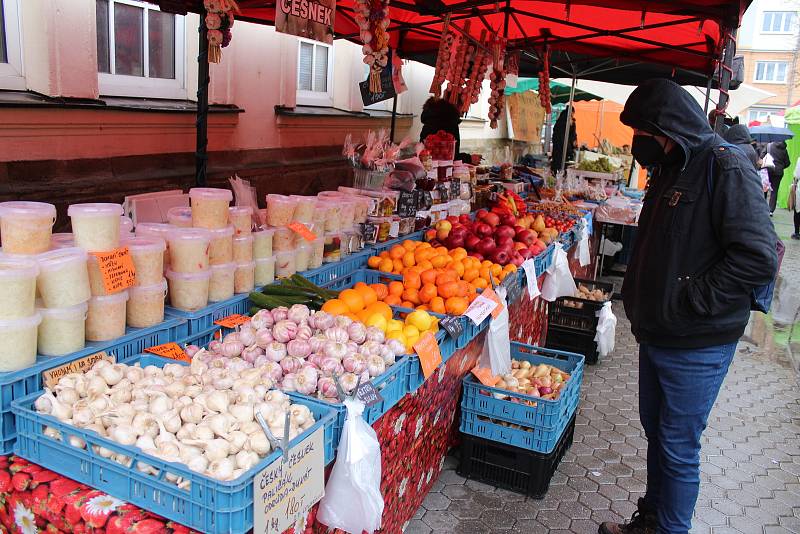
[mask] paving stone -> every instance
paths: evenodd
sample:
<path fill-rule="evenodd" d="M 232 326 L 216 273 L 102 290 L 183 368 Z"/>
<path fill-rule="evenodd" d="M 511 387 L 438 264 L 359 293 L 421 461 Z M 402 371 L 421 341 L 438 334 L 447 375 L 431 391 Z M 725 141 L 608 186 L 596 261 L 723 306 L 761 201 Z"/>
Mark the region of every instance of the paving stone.
<path fill-rule="evenodd" d="M 423 507 L 427 510 L 446 510 L 451 502 L 449 498 L 444 495 L 440 493 L 431 491 L 426 497 L 423 502 Z"/>
<path fill-rule="evenodd" d="M 465 533 L 467 532 L 477 534 L 489 534 L 490 532 L 494 532 L 488 525 L 481 521 L 459 521 L 456 527 L 455 531 L 458 533 Z M 503 530 L 503 532 L 508 532 L 507 530 Z"/>
<path fill-rule="evenodd" d="M 430 534 L 432 531 L 431 527 L 419 520 L 411 520 L 408 524 L 404 530 L 404 534 Z"/>
<path fill-rule="evenodd" d="M 508 531 L 512 534 L 531 534 L 541 532 L 547 532 L 547 528 L 538 521 L 531 519 L 527 519 L 525 520 L 517 520 L 514 526 Z"/>
<path fill-rule="evenodd" d="M 480 518 L 483 523 L 487 525 L 491 525 L 493 529 L 510 529 L 516 522 L 515 518 L 511 516 L 501 509 L 496 509 L 494 510 L 486 510 L 481 514 Z"/>
<path fill-rule="evenodd" d="M 430 510 L 425 513 L 422 520 L 425 524 L 436 532 L 452 529 L 457 522 L 456 518 L 449 512 L 445 511 L 436 511 Z"/>
<path fill-rule="evenodd" d="M 565 501 L 559 504 L 558 510 L 568 517 L 572 520 L 581 519 L 590 519 L 592 509 L 576 501 Z"/>
<path fill-rule="evenodd" d="M 449 498 L 451 500 L 470 500 L 473 493 L 471 489 L 464 485 L 451 485 L 446 487 L 442 490 L 442 494 Z"/>
<path fill-rule="evenodd" d="M 566 516 L 558 510 L 544 510 L 539 513 L 536 518 L 542 525 L 551 530 L 570 526 L 570 518 Z"/>

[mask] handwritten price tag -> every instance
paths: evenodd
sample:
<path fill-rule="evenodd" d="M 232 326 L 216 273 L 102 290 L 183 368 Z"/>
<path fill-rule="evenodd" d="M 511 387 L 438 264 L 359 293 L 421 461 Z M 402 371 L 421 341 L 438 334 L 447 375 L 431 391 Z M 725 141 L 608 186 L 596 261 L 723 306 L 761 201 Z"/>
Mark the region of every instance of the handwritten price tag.
<path fill-rule="evenodd" d="M 442 362 L 442 358 L 439 345 L 434 336 L 431 332 L 426 332 L 418 341 L 414 346 L 415 351 L 419 357 L 424 377 L 427 379 L 438 367 Z"/>
<path fill-rule="evenodd" d="M 474 376 L 479 379 L 481 383 L 487 386 L 493 387 L 499 382 L 500 378 L 493 375 L 490 369 L 476 366 L 471 371 Z"/>
<path fill-rule="evenodd" d="M 54 388 L 63 376 L 73 373 L 82 373 L 92 368 L 97 361 L 104 359 L 112 363 L 116 363 L 116 358 L 112 355 L 108 355 L 104 350 L 84 357 L 46 371 L 42 372 L 42 382 L 49 388 Z"/>
<path fill-rule="evenodd" d="M 364 403 L 366 408 L 383 401 L 383 398 L 380 393 L 371 382 L 361 383 L 356 391 L 356 397 Z"/>
<path fill-rule="evenodd" d="M 482 292 L 482 296 L 494 302 L 496 306 L 491 312 L 492 317 L 495 318 L 502 312 L 504 306 L 502 302 L 499 297 L 492 288 L 487 288 Z"/>
<path fill-rule="evenodd" d="M 526 276 L 528 296 L 532 299 L 541 294 L 538 285 L 538 275 L 537 277 L 535 262 L 533 258 L 529 258 L 521 264 Z"/>
<path fill-rule="evenodd" d="M 317 238 L 316 234 L 310 231 L 307 226 L 301 223 L 297 222 L 292 222 L 287 226 L 306 240 L 310 242 L 316 240 Z"/>
<path fill-rule="evenodd" d="M 234 314 L 214 321 L 214 324 L 227 328 L 233 329 L 247 322 L 251 319 L 249 316 L 238 314 Z"/>
<path fill-rule="evenodd" d="M 161 357 L 189 363 L 191 362 L 191 358 L 186 353 L 179 345 L 173 342 L 155 346 L 145 349 L 145 352 L 151 353 Z"/>
<path fill-rule="evenodd" d="M 496 302 L 485 296 L 487 289 L 473 301 L 464 313 L 475 325 L 479 325 L 499 306 Z"/>
<path fill-rule="evenodd" d="M 128 247 L 121 247 L 109 252 L 95 252 L 91 253 L 97 258 L 99 268 L 103 281 L 106 292 L 110 294 L 118 292 L 133 286 L 136 281 L 136 276 L 135 267 L 131 256 Z"/>

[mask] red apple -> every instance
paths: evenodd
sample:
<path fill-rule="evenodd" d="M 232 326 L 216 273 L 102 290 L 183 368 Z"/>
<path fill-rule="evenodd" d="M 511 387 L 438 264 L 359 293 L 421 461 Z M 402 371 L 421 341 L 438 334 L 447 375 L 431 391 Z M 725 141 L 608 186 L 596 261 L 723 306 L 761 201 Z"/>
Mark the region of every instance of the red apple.
<path fill-rule="evenodd" d="M 490 212 L 489 212 L 483 217 L 483 221 L 491 226 L 498 226 L 500 223 L 500 218 L 497 214 Z"/>
<path fill-rule="evenodd" d="M 448 216 L 447 219 L 452 224 L 458 223 L 459 222 L 459 218 L 456 216 Z"/>
<path fill-rule="evenodd" d="M 523 263 L 524 259 L 522 255 L 518 253 L 514 253 L 511 258 L 511 263 L 516 266 L 519 267 Z"/>
<path fill-rule="evenodd" d="M 489 224 L 483 223 L 478 223 L 475 227 L 475 233 L 479 236 L 483 237 L 487 237 L 491 235 L 493 230 Z"/>
<path fill-rule="evenodd" d="M 468 224 L 472 221 L 471 220 L 468 214 L 463 214 L 459 216 L 458 219 L 461 224 Z"/>
<path fill-rule="evenodd" d="M 525 230 L 526 229 L 518 224 L 514 226 L 515 234 L 517 234 L 521 231 Z"/>
<path fill-rule="evenodd" d="M 527 249 L 527 245 L 524 243 L 519 241 L 515 241 L 514 244 L 514 250 L 519 251 L 523 249 Z"/>
<path fill-rule="evenodd" d="M 534 236 L 532 232 L 528 230 L 522 230 L 521 232 L 517 232 L 515 237 L 517 241 L 521 242 L 528 246 L 532 245 L 536 240 L 536 236 Z"/>
<path fill-rule="evenodd" d="M 437 233 L 435 229 L 430 229 L 426 231 L 424 235 L 425 240 L 429 242 L 435 239 L 436 237 L 436 233 Z"/>
<path fill-rule="evenodd" d="M 504 248 L 502 249 L 498 249 L 494 251 L 491 257 L 492 261 L 501 265 L 505 265 L 509 262 L 510 258 L 510 254 L 508 250 Z"/>
<path fill-rule="evenodd" d="M 465 243 L 464 237 L 462 235 L 456 236 L 451 234 L 444 242 L 448 249 L 452 249 L 460 247 L 464 247 Z"/>
<path fill-rule="evenodd" d="M 441 241 L 443 241 L 448 238 L 449 234 L 449 230 L 437 230 L 436 234 L 436 238 Z"/>
<path fill-rule="evenodd" d="M 501 225 L 494 230 L 494 235 L 498 238 L 507 237 L 513 239 L 515 233 L 513 227 L 505 225 Z"/>
<path fill-rule="evenodd" d="M 485 256 L 489 255 L 495 250 L 496 246 L 495 241 L 490 237 L 485 237 L 480 240 L 476 247 L 476 251 Z"/>
<path fill-rule="evenodd" d="M 529 258 L 534 256 L 535 255 L 533 251 L 531 249 L 527 248 L 523 248 L 523 249 L 518 250 L 519 254 L 522 256 L 523 260 L 527 260 Z"/>
<path fill-rule="evenodd" d="M 468 234 L 464 241 L 465 243 L 465 248 L 470 251 L 474 251 L 481 240 L 480 238 L 473 234 Z"/>
<path fill-rule="evenodd" d="M 513 249 L 514 243 L 513 237 L 506 236 L 502 236 L 495 239 L 497 248 L 502 248 Z"/>
<path fill-rule="evenodd" d="M 467 228 L 459 224 L 458 226 L 454 226 L 450 233 L 450 235 L 454 237 L 458 237 L 464 239 L 469 232 Z"/>
<path fill-rule="evenodd" d="M 509 213 L 507 214 L 503 214 L 500 218 L 500 220 L 501 224 L 510 226 L 514 227 L 517 223 L 517 219 L 513 214 Z"/>
<path fill-rule="evenodd" d="M 489 213 L 486 209 L 481 209 L 476 212 L 476 220 L 480 220 L 479 221 L 483 220 L 485 216 Z"/>
<path fill-rule="evenodd" d="M 481 254 L 477 252 L 473 252 L 469 254 L 470 256 L 475 258 L 479 260 L 479 261 L 483 261 L 484 260 L 484 256 Z"/>

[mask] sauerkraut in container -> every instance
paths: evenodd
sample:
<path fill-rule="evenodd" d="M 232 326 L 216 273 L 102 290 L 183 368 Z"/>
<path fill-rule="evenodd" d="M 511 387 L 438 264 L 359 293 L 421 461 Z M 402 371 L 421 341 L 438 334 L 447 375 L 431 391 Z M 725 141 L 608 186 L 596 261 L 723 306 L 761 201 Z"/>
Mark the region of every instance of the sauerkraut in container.
<path fill-rule="evenodd" d="M 85 302 L 92 296 L 87 266 L 88 254 L 84 250 L 77 248 L 64 248 L 39 255 L 36 259 L 39 267 L 39 273 L 37 281 L 38 291 L 46 308 L 68 308 Z"/>
<path fill-rule="evenodd" d="M 273 194 L 266 195 L 267 213 L 267 224 L 274 227 L 285 226 L 289 224 L 294 219 L 294 213 L 297 201 L 288 196 Z"/>
<path fill-rule="evenodd" d="M 286 226 L 276 227 L 272 229 L 274 233 L 272 241 L 272 247 L 275 252 L 282 252 L 292 250 L 295 246 L 295 232 Z"/>
<path fill-rule="evenodd" d="M 158 238 L 134 237 L 123 241 L 123 245 L 128 247 L 136 270 L 136 286 L 151 286 L 159 283 L 163 280 L 164 264 L 164 253 L 166 249 L 166 244 L 162 239 Z"/>
<path fill-rule="evenodd" d="M 169 246 L 168 237 L 169 231 L 176 227 L 169 224 L 159 223 L 141 223 L 136 226 L 135 235 L 138 237 L 155 237 L 163 239 L 167 246 L 164 252 L 164 265 L 166 270 L 170 264 Z"/>
<path fill-rule="evenodd" d="M 192 213 L 192 226 L 200 228 L 215 229 L 225 228 L 228 225 L 229 205 L 233 198 L 233 194 L 230 190 L 215 188 L 193 188 L 189 190 Z"/>
<path fill-rule="evenodd" d="M 244 235 L 252 233 L 252 215 L 253 211 L 251 207 L 247 206 L 234 206 L 229 208 L 229 217 L 231 225 L 234 227 L 236 235 Z"/>
<path fill-rule="evenodd" d="M 234 275 L 234 293 L 248 293 L 254 290 L 255 284 L 255 271 L 256 263 L 252 261 L 237 264 Z"/>
<path fill-rule="evenodd" d="M 228 264 L 211 265 L 211 273 L 208 297 L 209 302 L 219 302 L 234 297 L 234 278 L 236 267 L 236 263 L 226 263 Z"/>
<path fill-rule="evenodd" d="M 180 273 L 172 271 L 167 271 L 166 276 L 169 282 L 169 289 L 170 303 L 174 308 L 186 311 L 196 311 L 206 306 L 208 302 L 211 271 L 210 269 L 202 272 L 186 273 Z"/>
<path fill-rule="evenodd" d="M 312 247 L 309 243 L 298 247 L 297 246 L 295 260 L 296 263 L 295 267 L 298 272 L 302 272 L 308 270 L 310 267 L 310 262 L 312 254 Z"/>
<path fill-rule="evenodd" d="M 296 250 L 289 250 L 291 251 L 278 252 L 275 256 L 276 260 L 275 267 L 275 275 L 278 277 L 287 277 L 297 273 L 296 264 Z"/>
<path fill-rule="evenodd" d="M 309 261 L 309 268 L 314 269 L 322 266 L 323 262 L 325 240 L 324 236 L 320 236 L 315 240 L 310 243 L 312 248 L 312 252 L 311 257 Z"/>
<path fill-rule="evenodd" d="M 110 203 L 89 203 L 87 204 L 75 204 L 68 207 L 68 214 L 71 220 L 73 237 L 76 246 L 90 252 L 105 252 L 113 250 L 119 246 L 120 226 L 120 217 L 123 213 L 122 205 Z"/>
<path fill-rule="evenodd" d="M 325 232 L 329 232 L 331 233 L 340 231 L 342 224 L 341 217 L 342 205 L 333 200 L 330 200 L 320 204 L 324 207 L 326 213 L 325 222 Z"/>
<path fill-rule="evenodd" d="M 229 226 L 221 229 L 208 230 L 211 234 L 211 239 L 209 249 L 209 261 L 210 265 L 214 265 L 230 263 L 233 259 L 233 238 L 235 231 L 233 226 Z"/>
<path fill-rule="evenodd" d="M 57 249 L 70 248 L 74 247 L 74 239 L 72 233 L 56 233 L 52 235 L 51 240 L 51 244 L 50 249 L 54 250 Z"/>
<path fill-rule="evenodd" d="M 35 309 L 36 283 L 39 268 L 33 260 L 0 258 L 0 319 L 19 319 L 33 315 Z"/>
<path fill-rule="evenodd" d="M 262 229 L 252 234 L 254 239 L 253 254 L 255 259 L 268 258 L 273 256 L 273 237 L 276 229 Z"/>
<path fill-rule="evenodd" d="M 260 258 L 255 259 L 255 286 L 264 286 L 273 283 L 275 279 L 275 265 L 276 259 L 273 255 L 272 257 Z"/>
<path fill-rule="evenodd" d="M 0 345 L 0 372 L 7 372 L 20 370 L 29 367 L 35 363 L 37 351 L 37 330 L 42 318 L 38 313 L 31 316 L 19 319 L 0 320 L 0 337 L 3 341 Z"/>
<path fill-rule="evenodd" d="M 174 228 L 169 231 L 167 240 L 169 245 L 170 255 L 170 266 L 172 271 L 180 273 L 194 273 L 207 271 L 209 266 L 209 251 L 212 234 L 208 230 L 201 228 Z"/>
<path fill-rule="evenodd" d="M 294 213 L 293 220 L 302 223 L 309 224 L 313 222 L 315 209 L 318 201 L 317 197 L 309 196 L 292 195 L 289 197 L 296 202 Z"/>
<path fill-rule="evenodd" d="M 192 227 L 192 207 L 185 207 L 177 206 L 169 209 L 167 213 L 167 220 L 170 225 L 178 227 Z"/>
<path fill-rule="evenodd" d="M 0 236 L 4 253 L 11 254 L 37 254 L 47 251 L 50 247 L 52 229 L 56 216 L 56 210 L 54 205 L 46 203 L 20 201 L 0 202 Z"/>
<path fill-rule="evenodd" d="M 159 283 L 145 286 L 138 286 L 129 288 L 129 299 L 127 305 L 126 319 L 128 326 L 138 328 L 147 328 L 163 322 L 164 318 L 164 312 L 165 300 L 167 292 L 167 281 L 162 279 Z"/>
<path fill-rule="evenodd" d="M 38 308 L 37 313 L 43 318 L 38 328 L 38 353 L 45 356 L 59 356 L 82 350 L 85 346 L 85 323 L 89 304 L 85 302 L 66 308 Z"/>
<path fill-rule="evenodd" d="M 89 299 L 86 321 L 86 341 L 108 341 L 123 336 L 126 331 L 126 305 L 129 297 L 128 290 L 105 296 L 95 296 Z"/>
<path fill-rule="evenodd" d="M 254 239 L 252 235 L 241 235 L 233 237 L 233 261 L 238 264 L 253 261 L 253 253 Z"/>

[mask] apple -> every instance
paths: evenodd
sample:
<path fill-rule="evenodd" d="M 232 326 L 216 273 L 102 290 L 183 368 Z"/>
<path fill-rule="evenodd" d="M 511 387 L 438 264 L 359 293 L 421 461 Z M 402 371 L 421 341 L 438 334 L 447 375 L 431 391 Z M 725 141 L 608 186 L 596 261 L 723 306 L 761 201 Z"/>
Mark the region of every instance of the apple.
<path fill-rule="evenodd" d="M 519 251 L 524 250 L 522 249 L 527 249 L 527 245 L 524 243 L 519 241 L 515 241 L 513 246 L 514 250 Z"/>
<path fill-rule="evenodd" d="M 484 218 L 489 212 L 485 209 L 479 209 L 476 213 L 476 220 L 482 221 Z"/>
<path fill-rule="evenodd" d="M 500 218 L 500 222 L 501 224 L 513 227 L 517 224 L 517 219 L 513 214 L 509 213 L 507 214 L 503 214 Z"/>
<path fill-rule="evenodd" d="M 485 259 L 483 255 L 477 252 L 474 252 L 470 253 L 470 256 L 475 258 L 479 260 L 479 261 L 483 261 Z"/>
<path fill-rule="evenodd" d="M 528 246 L 532 245 L 536 240 L 536 238 L 530 230 L 522 230 L 521 232 L 517 232 L 515 236 L 516 240 L 521 242 Z"/>
<path fill-rule="evenodd" d="M 515 252 L 512 256 L 511 261 L 512 264 L 518 267 L 523 263 L 525 258 L 520 254 Z"/>
<path fill-rule="evenodd" d="M 514 248 L 514 242 L 513 237 L 507 236 L 503 236 L 495 238 L 497 248 L 506 248 L 510 250 Z"/>
<path fill-rule="evenodd" d="M 452 227 L 454 228 L 450 231 L 450 235 L 455 237 L 459 237 L 463 239 L 468 235 L 469 231 L 467 228 L 462 225 L 458 224 L 459 225 Z"/>
<path fill-rule="evenodd" d="M 429 242 L 435 239 L 437 231 L 434 229 L 427 229 L 424 235 L 424 239 Z"/>
<path fill-rule="evenodd" d="M 445 219 L 448 221 L 452 224 L 455 224 L 459 222 L 459 217 L 457 216 L 449 216 Z"/>
<path fill-rule="evenodd" d="M 526 230 L 526 228 L 518 224 L 514 226 L 515 235 L 524 230 Z"/>
<path fill-rule="evenodd" d="M 531 257 L 535 256 L 534 252 L 530 249 L 528 248 L 518 249 L 518 253 L 522 256 L 523 260 L 527 260 Z"/>
<path fill-rule="evenodd" d="M 487 213 L 483 218 L 483 221 L 491 226 L 498 226 L 500 223 L 500 218 L 496 213 L 488 212 Z"/>
<path fill-rule="evenodd" d="M 489 255 L 495 250 L 496 246 L 495 241 L 490 237 L 485 237 L 480 240 L 476 247 L 476 251 L 485 256 Z"/>
<path fill-rule="evenodd" d="M 513 239 L 515 233 L 513 227 L 505 225 L 501 225 L 494 230 L 494 234 L 497 238 L 508 237 Z"/>
<path fill-rule="evenodd" d="M 431 247 L 438 247 L 442 246 L 442 244 L 438 239 L 434 239 L 428 242 L 433 246 Z"/>
<path fill-rule="evenodd" d="M 511 256 L 508 249 L 503 248 L 495 250 L 491 256 L 491 260 L 496 263 L 503 265 L 506 265 L 509 261 Z"/>
<path fill-rule="evenodd" d="M 465 248 L 470 251 L 474 251 L 481 240 L 479 237 L 473 234 L 468 234 L 464 240 Z"/>
<path fill-rule="evenodd" d="M 462 224 L 468 224 L 472 221 L 471 220 L 468 214 L 463 214 L 458 217 L 459 222 Z"/>
<path fill-rule="evenodd" d="M 452 234 L 444 241 L 447 248 L 452 249 L 458 248 L 460 247 L 464 247 L 465 241 L 463 235 L 456 236 Z"/>
<path fill-rule="evenodd" d="M 436 237 L 439 241 L 443 241 L 447 239 L 449 235 L 449 231 L 447 230 L 437 230 L 436 233 Z"/>
<path fill-rule="evenodd" d="M 453 226 L 452 225 L 451 221 L 450 221 L 446 219 L 438 221 L 435 227 L 437 231 L 441 232 L 443 231 L 449 233 Z"/>
<path fill-rule="evenodd" d="M 489 237 L 492 233 L 492 228 L 489 224 L 483 223 L 478 223 L 475 227 L 475 233 L 479 236 L 484 237 Z"/>

